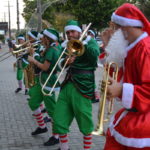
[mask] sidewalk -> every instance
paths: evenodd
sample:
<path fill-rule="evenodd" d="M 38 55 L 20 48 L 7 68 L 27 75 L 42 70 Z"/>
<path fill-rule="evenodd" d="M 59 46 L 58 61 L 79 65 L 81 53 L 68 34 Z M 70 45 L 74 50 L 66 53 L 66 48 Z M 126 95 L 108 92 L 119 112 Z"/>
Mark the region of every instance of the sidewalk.
<path fill-rule="evenodd" d="M 34 137 L 33 137 L 29 134 L 36 128 L 36 124 L 32 116 L 32 113 L 29 108 L 26 100 L 28 96 L 24 96 L 24 90 L 16 95 L 14 91 L 17 87 L 16 74 L 13 69 L 13 62 L 15 62 L 15 58 L 12 56 L 0 63 L 0 150 L 56 150 L 58 147 L 58 145 L 50 147 L 44 147 L 43 144 L 46 140 L 47 141 L 51 133 L 50 123 L 46 124 L 49 129 L 48 133 Z M 80 133 L 76 123 L 76 121 L 74 121 L 72 125 L 70 130 L 69 139 L 70 149 L 73 150 L 82 150 L 83 145 L 82 142 L 82 134 Z M 105 137 L 99 136 L 93 136 L 93 143 L 92 150 L 103 150 L 103 148 L 105 141 Z M 93 118 L 96 125 L 97 116 L 98 104 L 99 103 L 94 103 L 96 104 L 93 104 Z M 98 69 L 96 73 L 96 81 L 98 84 L 100 73 L 100 69 Z M 0 51 L 0 55 L 2 54 L 4 50 L 6 51 L 6 48 Z M 107 128 L 106 125 L 105 128 Z"/>

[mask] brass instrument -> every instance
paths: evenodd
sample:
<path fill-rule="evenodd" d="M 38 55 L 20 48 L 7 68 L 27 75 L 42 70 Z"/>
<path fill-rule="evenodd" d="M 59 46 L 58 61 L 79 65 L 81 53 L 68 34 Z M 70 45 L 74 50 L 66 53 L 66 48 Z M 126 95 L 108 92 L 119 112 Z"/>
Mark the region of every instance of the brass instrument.
<path fill-rule="evenodd" d="M 34 69 L 34 65 L 35 64 L 31 63 L 25 68 L 25 74 L 26 86 L 30 88 L 35 85 L 35 79 L 34 81 L 35 77 Z M 29 56 L 33 56 L 33 53 L 31 52 L 29 52 Z M 30 48 L 31 48 L 31 47 L 30 46 Z"/>
<path fill-rule="evenodd" d="M 23 52 L 28 51 L 28 48 L 29 50 L 32 46 L 33 48 L 39 45 L 37 44 L 39 43 L 32 43 L 34 44 L 30 44 L 32 45 L 21 49 L 12 51 L 12 53 L 13 55 L 22 53 Z"/>
<path fill-rule="evenodd" d="M 105 122 L 104 117 L 106 104 L 107 88 L 110 83 L 109 82 L 109 78 L 110 68 L 113 67 L 115 68 L 114 75 L 114 79 L 117 80 L 118 72 L 118 65 L 116 63 L 112 62 L 111 61 L 108 65 L 107 72 L 105 69 L 106 74 L 106 78 L 105 80 L 103 79 L 102 83 L 104 86 L 103 90 L 102 88 L 101 91 L 101 99 L 99 103 L 98 121 L 96 128 L 92 133 L 94 135 L 98 135 L 103 136 L 105 135 L 104 131 L 103 127 L 104 129 L 104 120 Z M 113 102 L 112 101 L 108 102 L 110 103 L 108 107 L 108 116 L 109 116 L 112 110 L 113 106 Z"/>
<path fill-rule="evenodd" d="M 23 47 L 32 42 L 32 40 L 29 40 L 27 41 L 22 44 L 17 44 L 19 45 L 15 44 L 14 45 L 15 49 L 19 49 Z"/>
<path fill-rule="evenodd" d="M 47 79 L 42 87 L 42 93 L 47 96 L 51 96 L 51 95 L 54 90 L 54 89 L 58 82 L 64 70 L 65 69 L 70 58 L 70 57 L 75 56 L 81 56 L 84 52 L 84 47 L 81 41 L 82 41 L 85 35 L 90 27 L 92 23 L 89 23 L 88 25 L 82 34 L 79 40 L 71 40 L 67 43 L 67 47 L 65 48 L 61 54 L 52 70 L 49 75 Z M 48 93 L 45 92 L 44 89 L 46 86 L 50 78 L 54 72 L 58 64 L 62 58 L 62 56 L 65 54 L 69 55 L 68 56 L 68 58 L 67 58 L 65 63 L 58 76 L 58 77 L 53 86 L 51 89 L 52 90 Z M 67 54 L 66 50 L 67 48 L 68 52 Z"/>

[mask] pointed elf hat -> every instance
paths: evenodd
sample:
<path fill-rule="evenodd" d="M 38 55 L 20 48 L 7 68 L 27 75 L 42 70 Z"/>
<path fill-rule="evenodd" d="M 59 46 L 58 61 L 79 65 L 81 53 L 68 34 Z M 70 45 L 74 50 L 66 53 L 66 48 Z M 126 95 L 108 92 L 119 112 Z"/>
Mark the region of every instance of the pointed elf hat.
<path fill-rule="evenodd" d="M 55 41 L 59 41 L 59 34 L 56 30 L 51 28 L 52 29 L 45 29 L 43 32 L 43 34 L 47 36 L 53 40 Z"/>
<path fill-rule="evenodd" d="M 112 14 L 111 21 L 119 25 L 124 26 L 141 27 L 142 27 L 144 32 L 145 30 L 150 36 L 150 24 L 149 22 L 142 12 L 134 5 L 129 3 L 126 3 L 122 5 Z"/>
<path fill-rule="evenodd" d="M 25 42 L 25 38 L 24 35 L 21 34 L 17 36 L 17 40 L 24 40 Z"/>
<path fill-rule="evenodd" d="M 38 40 L 38 35 L 39 33 L 38 32 L 33 30 L 34 31 L 30 31 L 27 33 L 28 35 L 29 36 L 36 40 Z"/>
<path fill-rule="evenodd" d="M 78 21 L 73 20 L 69 20 L 68 22 L 67 20 L 67 23 L 64 29 L 65 31 L 66 32 L 70 30 L 74 30 L 80 32 L 81 34 L 82 31 L 78 22 Z"/>

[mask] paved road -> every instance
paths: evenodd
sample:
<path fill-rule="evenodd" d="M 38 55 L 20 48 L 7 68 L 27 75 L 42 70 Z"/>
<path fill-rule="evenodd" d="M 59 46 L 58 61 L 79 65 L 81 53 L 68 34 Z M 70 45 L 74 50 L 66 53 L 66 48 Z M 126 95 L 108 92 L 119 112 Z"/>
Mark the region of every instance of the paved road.
<path fill-rule="evenodd" d="M 15 58 L 12 56 L 9 58 L 2 62 L 0 62 L 0 150 L 56 150 L 58 147 L 58 145 L 51 147 L 44 147 L 43 144 L 48 139 L 51 134 L 51 126 L 49 122 L 47 125 L 48 129 L 49 127 L 49 132 L 45 134 L 39 136 L 33 137 L 29 134 L 35 129 L 36 125 L 36 124 L 33 117 L 32 118 L 32 113 L 29 108 L 26 100 L 28 96 L 24 96 L 24 90 L 18 94 L 15 94 L 14 92 L 17 86 L 16 76 L 16 72 L 13 69 L 13 62 L 15 62 Z M 69 142 L 71 150 L 82 150 L 82 135 L 79 131 L 77 126 L 76 121 L 74 121 L 70 129 L 69 140 Z M 92 150 L 102 150 L 105 142 L 105 137 L 95 136 L 93 138 L 93 143 Z M 93 104 L 93 118 L 96 125 L 97 116 L 98 104 L 99 103 L 94 103 L 96 104 Z M 98 84 L 100 77 L 100 68 L 98 68 L 96 72 L 96 83 Z M 3 46 L 3 50 L 0 51 L 0 55 L 4 53 L 4 52 L 8 50 L 7 46 Z M 115 110 L 117 110 L 120 106 L 117 102 L 117 106 L 115 106 Z M 106 130 L 107 126 L 105 126 Z"/>

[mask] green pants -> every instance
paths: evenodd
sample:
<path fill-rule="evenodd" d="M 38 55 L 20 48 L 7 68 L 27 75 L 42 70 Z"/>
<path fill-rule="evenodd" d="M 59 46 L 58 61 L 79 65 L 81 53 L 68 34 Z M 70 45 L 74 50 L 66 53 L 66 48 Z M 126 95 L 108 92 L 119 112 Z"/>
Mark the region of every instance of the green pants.
<path fill-rule="evenodd" d="M 69 127 L 70 125 L 73 120 L 74 116 L 76 120 L 80 130 L 84 135 L 90 134 L 93 130 L 92 112 L 92 107 L 91 100 L 84 97 L 79 93 L 72 83 L 69 82 L 64 86 L 59 95 L 55 110 L 54 115 L 54 122 L 53 131 L 54 133 L 65 134 L 69 132 Z"/>
<path fill-rule="evenodd" d="M 42 92 L 41 91 L 42 88 L 40 84 L 39 79 L 37 76 L 35 80 L 36 82 L 36 84 L 32 87 L 29 89 L 29 94 L 30 98 L 28 103 L 30 108 L 31 108 L 32 111 L 34 111 L 39 108 L 41 103 L 42 103 L 43 100 L 45 105 L 45 106 L 49 116 L 53 118 L 53 115 L 56 104 L 55 95 L 54 93 L 52 96 L 44 96 Z"/>
<path fill-rule="evenodd" d="M 16 75 L 17 80 L 22 80 L 23 78 L 23 69 L 17 68 L 17 77 Z"/>

